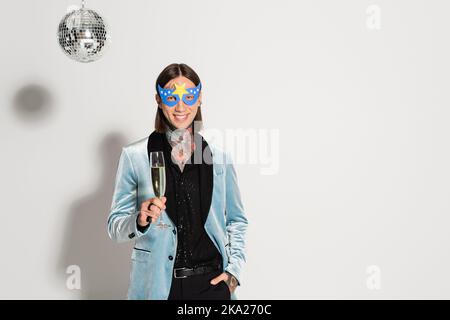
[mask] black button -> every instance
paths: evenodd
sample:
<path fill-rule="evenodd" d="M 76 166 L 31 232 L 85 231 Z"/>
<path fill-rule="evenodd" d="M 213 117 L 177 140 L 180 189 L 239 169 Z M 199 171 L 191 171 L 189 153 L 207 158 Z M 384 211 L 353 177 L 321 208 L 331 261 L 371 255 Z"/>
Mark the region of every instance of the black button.
<path fill-rule="evenodd" d="M 176 230 L 174 228 L 173 233 L 174 234 L 176 234 Z"/>
<path fill-rule="evenodd" d="M 134 236 L 135 238 L 135 233 L 130 233 L 128 236 L 131 240 Z"/>
<path fill-rule="evenodd" d="M 169 260 L 173 260 L 173 256 L 169 256 L 169 258 L 168 256 Z"/>

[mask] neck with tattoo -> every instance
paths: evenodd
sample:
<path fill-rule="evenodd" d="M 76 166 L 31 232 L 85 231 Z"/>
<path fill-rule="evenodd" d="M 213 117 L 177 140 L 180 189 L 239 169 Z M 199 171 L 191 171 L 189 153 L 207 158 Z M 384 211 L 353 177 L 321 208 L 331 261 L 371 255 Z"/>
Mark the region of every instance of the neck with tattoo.
<path fill-rule="evenodd" d="M 172 147 L 171 155 L 173 162 L 179 166 L 182 172 L 187 161 L 191 156 L 192 152 L 194 152 L 195 148 L 192 123 L 188 128 L 184 129 L 178 129 L 174 130 L 168 129 L 166 132 L 166 137 L 169 143 Z"/>

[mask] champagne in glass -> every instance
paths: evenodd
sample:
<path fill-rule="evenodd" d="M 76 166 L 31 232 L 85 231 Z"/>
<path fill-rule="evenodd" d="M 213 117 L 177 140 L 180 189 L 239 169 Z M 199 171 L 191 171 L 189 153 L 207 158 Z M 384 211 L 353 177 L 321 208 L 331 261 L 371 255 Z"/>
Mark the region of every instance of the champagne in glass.
<path fill-rule="evenodd" d="M 164 156 L 162 151 L 156 151 L 150 153 L 151 175 L 151 179 L 154 191 L 156 197 L 160 198 L 164 196 L 165 192 L 166 184 L 165 167 Z M 163 222 L 163 213 L 162 211 L 157 226 L 164 228 L 169 226 Z M 147 221 L 150 221 L 150 217 L 147 217 Z"/>
<path fill-rule="evenodd" d="M 154 190 L 156 196 L 160 198 L 164 196 L 166 184 L 165 177 L 165 167 L 163 166 L 157 166 L 153 167 L 152 165 L 151 170 L 152 182 Z"/>

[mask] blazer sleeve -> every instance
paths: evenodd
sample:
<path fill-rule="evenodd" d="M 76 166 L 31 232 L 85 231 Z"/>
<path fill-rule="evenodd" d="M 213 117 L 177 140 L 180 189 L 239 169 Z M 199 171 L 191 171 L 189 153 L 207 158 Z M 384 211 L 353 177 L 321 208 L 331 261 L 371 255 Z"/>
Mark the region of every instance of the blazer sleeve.
<path fill-rule="evenodd" d="M 149 228 L 147 228 L 145 232 L 141 232 L 137 227 L 137 219 L 139 212 L 137 209 L 137 178 L 130 158 L 125 147 L 123 147 L 118 164 L 113 195 L 112 202 L 107 222 L 107 228 L 109 237 L 116 242 L 120 243 L 132 240 L 140 237 L 146 233 Z"/>
<path fill-rule="evenodd" d="M 245 214 L 238 183 L 236 172 L 230 155 L 227 152 L 226 157 L 226 209 L 226 229 L 229 240 L 229 252 L 230 256 L 228 265 L 225 269 L 225 271 L 233 275 L 237 280 L 239 286 L 241 283 L 241 269 L 246 260 L 245 247 L 246 244 L 245 239 L 248 222 Z"/>

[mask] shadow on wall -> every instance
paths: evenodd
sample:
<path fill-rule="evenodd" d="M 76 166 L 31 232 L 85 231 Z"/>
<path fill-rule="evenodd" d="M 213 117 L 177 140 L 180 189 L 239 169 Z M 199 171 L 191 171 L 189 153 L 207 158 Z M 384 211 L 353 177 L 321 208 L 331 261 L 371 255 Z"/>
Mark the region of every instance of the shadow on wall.
<path fill-rule="evenodd" d="M 68 266 L 75 265 L 80 266 L 81 276 L 81 288 L 71 290 L 74 294 L 81 294 L 80 299 L 126 299 L 127 290 L 129 281 L 130 263 L 131 253 L 133 242 L 119 244 L 109 238 L 107 231 L 107 220 L 110 209 L 118 163 L 122 147 L 127 143 L 123 135 L 116 133 L 111 133 L 104 138 L 99 149 L 102 172 L 100 174 L 100 182 L 96 191 L 75 200 L 69 211 L 68 223 L 65 228 L 64 239 L 61 250 L 58 268 L 58 273 L 62 275 L 64 286 L 70 274 L 66 273 Z"/>
<path fill-rule="evenodd" d="M 13 109 L 18 118 L 24 121 L 28 121 L 30 123 L 39 123 L 39 121 L 47 120 L 54 111 L 54 99 L 47 88 L 37 84 L 31 83 L 24 86 L 18 90 L 13 98 L 12 105 L 13 103 Z"/>

